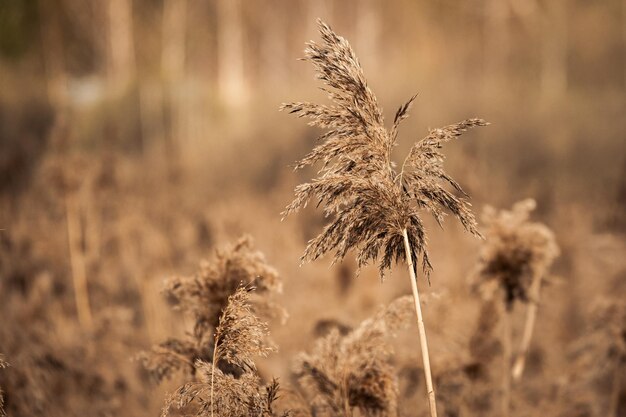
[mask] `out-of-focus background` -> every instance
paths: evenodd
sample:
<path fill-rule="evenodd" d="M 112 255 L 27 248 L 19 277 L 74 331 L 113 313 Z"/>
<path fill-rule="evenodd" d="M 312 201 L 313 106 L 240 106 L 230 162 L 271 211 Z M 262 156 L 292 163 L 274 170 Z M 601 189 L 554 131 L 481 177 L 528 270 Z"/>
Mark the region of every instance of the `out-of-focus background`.
<path fill-rule="evenodd" d="M 398 158 L 430 129 L 475 116 L 492 123 L 446 146 L 447 170 L 465 187 L 478 214 L 486 203 L 503 209 L 528 196 L 538 201 L 534 217 L 554 230 L 562 252 L 552 271 L 556 277 L 546 289 L 536 337 L 534 377 L 546 391 L 573 367 L 564 353 L 585 333 L 589 306 L 601 296 L 625 297 L 626 157 L 626 2 L 567 0 L 312 1 L 299 0 L 1 0 L 0 5 L 0 352 L 11 365 L 0 376 L 9 415 L 156 415 L 170 386 L 154 386 L 131 358 L 141 350 L 185 329 L 185 318 L 170 309 L 160 293 L 164 277 L 193 274 L 202 258 L 210 258 L 216 248 L 248 232 L 284 279 L 284 293 L 278 300 L 291 314 L 287 324 L 272 323 L 271 330 L 280 352 L 261 362 L 262 373 L 289 383 L 290 357 L 311 347 L 316 323 L 325 318 L 354 325 L 397 296 L 411 292 L 402 265 L 382 284 L 373 267 L 354 279 L 354 260 L 329 268 L 330 258 L 298 267 L 306 242 L 323 228 L 324 217 L 314 208 L 280 223 L 280 212 L 291 199 L 293 187 L 314 175 L 314 170 L 295 172 L 288 166 L 311 149 L 321 132 L 277 110 L 283 101 L 326 101 L 310 64 L 301 61 L 305 41 L 318 38 L 316 20 L 319 16 L 352 44 L 389 121 L 398 106 L 417 93 L 411 116 L 401 127 Z M 450 220 L 442 231 L 428 219 L 434 270 L 431 287 L 421 281 L 435 369 L 465 341 L 477 307 L 466 285 L 481 245 Z M 531 415 L 542 397 L 534 391 L 518 401 L 518 415 Z M 399 351 L 419 362 L 419 348 L 413 331 Z M 609 401 L 610 383 L 605 382 L 593 402 Z M 75 293 L 87 294 L 88 306 L 79 316 Z"/>

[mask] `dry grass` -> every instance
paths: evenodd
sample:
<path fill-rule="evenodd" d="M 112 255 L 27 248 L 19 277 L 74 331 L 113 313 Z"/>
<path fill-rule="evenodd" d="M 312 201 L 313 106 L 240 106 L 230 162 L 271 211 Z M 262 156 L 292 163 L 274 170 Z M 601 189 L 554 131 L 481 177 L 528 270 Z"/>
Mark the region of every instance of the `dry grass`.
<path fill-rule="evenodd" d="M 380 258 L 379 267 L 381 278 L 394 261 L 407 261 L 402 231 L 406 229 L 411 246 L 411 254 L 414 259 L 422 258 L 423 272 L 428 275 L 431 269 L 427 249 L 427 237 L 419 210 L 428 210 L 441 224 L 444 214 L 443 210 L 449 210 L 469 232 L 479 235 L 474 218 L 465 199 L 446 190 L 441 183 L 446 181 L 458 192 L 463 193 L 461 186 L 443 171 L 443 155 L 439 150 L 443 144 L 459 136 L 467 129 L 488 124 L 483 119 L 471 119 L 439 129 L 435 129 L 412 147 L 399 172 L 391 158 L 392 150 L 396 146 L 399 124 L 406 118 L 415 96 L 397 110 L 391 131 L 385 128 L 382 112 L 375 96 L 368 86 L 361 67 L 349 43 L 320 20 L 319 25 L 323 44 L 309 42 L 305 59 L 313 63 L 333 105 L 323 105 L 304 102 L 283 104 L 282 109 L 311 120 L 311 125 L 330 129 L 319 138 L 322 143 L 296 164 L 296 169 L 321 162 L 322 167 L 317 178 L 296 188 L 294 201 L 286 209 L 283 215 L 289 215 L 306 206 L 310 200 L 317 199 L 324 208 L 325 216 L 334 218 L 320 235 L 310 241 L 303 256 L 303 260 L 313 260 L 335 249 L 335 260 L 342 260 L 350 249 L 356 249 L 359 268 Z"/>
<path fill-rule="evenodd" d="M 163 415 L 169 415 L 172 406 L 186 414 L 201 417 L 217 415 L 239 417 L 253 416 L 268 417 L 287 416 L 274 411 L 274 403 L 278 396 L 278 384 L 275 379 L 267 385 L 263 384 L 256 370 L 254 358 L 265 356 L 274 349 L 267 345 L 268 326 L 253 313 L 248 294 L 255 288 L 241 286 L 230 297 L 220 317 L 215 333 L 214 349 L 211 363 L 198 358 L 195 363 L 196 379 L 180 387 L 167 399 Z"/>
<path fill-rule="evenodd" d="M 499 288 L 503 300 L 508 310 L 512 309 L 515 302 L 538 303 L 537 294 L 532 294 L 531 288 L 534 282 L 546 276 L 550 267 L 554 260 L 559 254 L 559 249 L 555 241 L 554 233 L 545 225 L 529 221 L 530 214 L 535 208 L 536 204 L 534 200 L 528 199 L 516 203 L 511 210 L 504 210 L 498 211 L 491 207 L 486 207 L 482 218 L 488 229 L 485 243 L 483 246 L 478 268 L 478 274 L 481 280 L 487 284 L 484 290 L 491 291 L 495 288 Z"/>
<path fill-rule="evenodd" d="M 414 260 L 422 259 L 422 270 L 428 278 L 432 267 L 427 252 L 427 236 L 421 214 L 422 209 L 430 212 L 441 227 L 445 210 L 451 212 L 470 233 L 480 237 L 475 219 L 467 201 L 444 188 L 446 183 L 459 193 L 466 196 L 460 185 L 443 170 L 444 155 L 439 151 L 443 144 L 458 137 L 469 128 L 488 125 L 483 119 L 469 119 L 443 128 L 431 130 L 428 135 L 413 146 L 398 172 L 392 158 L 392 149 L 397 146 L 398 126 L 406 118 L 416 95 L 397 110 L 391 130 L 386 129 L 381 109 L 375 96 L 368 86 L 358 59 L 347 41 L 333 32 L 324 22 L 318 21 L 323 44 L 310 42 L 305 52 L 307 60 L 313 63 L 333 105 L 321 105 L 301 102 L 282 105 L 283 110 L 311 119 L 310 125 L 331 129 L 317 139 L 323 142 L 297 163 L 296 169 L 321 162 L 322 167 L 314 181 L 297 186 L 294 200 L 284 211 L 285 216 L 304 208 L 312 198 L 324 207 L 325 217 L 334 217 L 319 236 L 309 241 L 302 260 L 314 260 L 328 252 L 335 251 L 334 261 L 342 260 L 350 249 L 355 249 L 358 268 L 378 260 L 381 280 L 394 261 L 404 261 L 408 265 L 415 304 L 427 389 L 432 417 L 437 415 L 425 329 L 421 311 Z"/>
<path fill-rule="evenodd" d="M 276 271 L 268 265 L 261 253 L 254 250 L 250 237 L 243 237 L 233 245 L 218 251 L 212 261 L 202 263 L 200 271 L 192 276 L 171 278 L 166 283 L 165 294 L 175 306 L 193 319 L 193 329 L 186 339 L 171 338 L 142 353 L 139 357 L 146 369 L 160 381 L 171 376 L 177 370 L 185 370 L 185 377 L 192 380 L 179 388 L 167 400 L 162 415 L 168 415 L 172 407 L 201 416 L 213 416 L 216 409 L 222 415 L 243 416 L 254 415 L 273 416 L 272 403 L 277 396 L 278 385 L 275 381 L 266 386 L 262 384 L 255 367 L 254 356 L 266 356 L 273 349 L 266 338 L 269 334 L 267 324 L 257 316 L 282 311 L 265 297 L 269 293 L 281 290 L 281 282 Z M 257 296 L 253 301 L 249 298 L 253 289 Z"/>
<path fill-rule="evenodd" d="M 398 411 L 398 390 L 397 373 L 391 361 L 391 348 L 390 339 L 398 330 L 408 324 L 411 313 L 411 297 L 403 297 L 393 302 L 386 308 L 381 310 L 373 317 L 363 322 L 356 328 L 343 335 L 338 328 L 331 329 L 327 335 L 317 340 L 311 352 L 301 354 L 297 357 L 293 372 L 302 396 L 300 407 L 294 411 L 311 416 L 353 416 L 357 410 L 364 416 L 396 416 Z"/>
<path fill-rule="evenodd" d="M 164 291 L 167 298 L 175 307 L 191 317 L 194 323 L 193 330 L 186 339 L 170 338 L 139 356 L 144 365 L 159 382 L 174 372 L 181 369 L 194 376 L 196 370 L 196 361 L 202 361 L 211 363 L 213 359 L 214 334 L 231 297 L 240 286 L 253 286 L 259 295 L 281 291 L 282 283 L 275 269 L 268 265 L 261 253 L 253 249 L 251 237 L 243 237 L 233 245 L 217 251 L 213 260 L 203 262 L 198 272 L 191 276 L 178 276 L 167 280 Z M 256 309 L 267 314 L 283 314 L 283 312 L 268 299 L 256 297 Z"/>
<path fill-rule="evenodd" d="M 2 25 L 2 73 L 6 78 L 0 99 L 0 226 L 0 351 L 11 365 L 0 370 L 0 388 L 6 414 L 12 417 L 156 416 L 170 398 L 169 415 L 210 414 L 221 415 L 293 415 L 424 417 L 428 412 L 420 353 L 413 331 L 392 333 L 375 310 L 409 291 L 409 282 L 379 285 L 377 278 L 406 257 L 418 264 L 413 273 L 431 270 L 416 249 L 420 243 L 435 267 L 433 286 L 421 304 L 426 308 L 434 380 L 440 417 L 502 417 L 503 376 L 512 375 L 509 408 L 512 417 L 614 417 L 626 415 L 623 302 L 626 294 L 624 221 L 624 121 L 618 117 L 624 106 L 619 0 L 581 4 L 562 2 L 567 25 L 553 25 L 552 6 L 490 8 L 491 2 L 450 6 L 450 2 L 326 2 L 325 12 L 352 40 L 368 74 L 367 82 L 344 42 L 330 34 L 309 53 L 325 79 L 345 89 L 325 85 L 335 96 L 323 106 L 301 103 L 288 108 L 316 125 L 310 129 L 276 112 L 271 102 L 311 93 L 305 64 L 292 62 L 301 40 L 313 35 L 310 13 L 319 13 L 317 2 L 288 5 L 232 2 L 114 2 L 131 4 L 137 79 L 124 99 L 108 101 L 109 55 L 105 6 L 67 0 L 49 13 L 36 13 L 42 2 L 3 2 L 10 21 L 24 26 Z M 470 293 L 466 280 L 482 244 L 453 219 L 442 234 L 430 229 L 451 207 L 469 209 L 439 163 L 444 142 L 472 123 L 425 132 L 430 139 L 409 151 L 421 128 L 476 112 L 497 123 L 481 132 L 480 141 L 456 142 L 444 168 L 472 197 L 472 203 L 504 207 L 526 195 L 537 199 L 538 209 L 518 225 L 548 224 L 562 253 L 549 265 L 550 247 L 517 231 L 515 214 L 492 235 L 489 229 L 481 262 L 491 300 Z M 216 96 L 217 60 L 223 49 L 219 5 L 241 3 L 242 73 L 253 96 L 234 112 L 221 107 Z M 161 92 L 159 65 L 162 55 L 159 28 L 172 4 L 187 4 L 185 34 L 185 75 Z M 55 26 L 65 50 L 54 54 L 67 77 L 68 109 L 48 109 L 44 88 L 50 66 L 41 64 L 50 36 L 39 36 L 37 24 Z M 223 313 L 256 330 L 252 351 L 279 345 L 279 353 L 263 357 L 230 350 L 231 360 L 216 360 L 215 337 Z M 322 193 L 333 192 L 329 216 L 311 207 L 281 225 L 278 213 L 296 181 Z M 305 242 L 317 236 L 326 222 L 339 233 L 307 251 L 310 260 L 322 249 L 347 257 L 336 269 L 316 262 L 297 267 Z M 410 93 L 419 84 L 421 104 L 407 124 L 408 104 L 384 123 L 381 109 Z M 561 68 L 568 81 L 559 97 L 543 100 L 545 72 Z M 326 134 L 298 172 L 290 173 L 284 165 L 309 151 L 316 134 Z M 524 313 L 539 314 L 531 338 L 525 338 Z M 290 320 L 278 327 L 269 317 L 282 314 L 273 299 L 289 310 Z M 282 296 L 275 271 L 254 247 L 259 248 L 286 279 Z M 513 343 L 508 343 L 500 327 L 509 314 Z M 4 48 L 21 43 L 23 52 L 11 59 Z M 150 371 L 130 359 L 155 345 L 143 358 Z M 236 241 L 244 233 L 255 235 L 258 246 Z M 521 357 L 527 365 L 518 380 L 512 376 Z M 554 27 L 566 27 L 566 37 L 552 37 Z M 432 184 L 440 186 L 460 201 L 453 203 Z M 399 151 L 411 152 L 403 169 Z M 215 253 L 216 242 L 235 242 Z M 377 99 L 366 87 L 381 86 Z M 309 201 L 313 207 L 323 195 L 314 194 Z M 383 239 L 375 255 L 370 243 Z M 409 227 L 405 246 L 401 223 Z M 272 344 L 262 325 L 270 324 Z M 256 291 L 238 293 L 242 284 Z M 401 314 L 410 314 L 405 297 Z M 568 58 L 554 67 L 556 56 Z M 279 81 L 268 83 L 267 71 Z M 526 352 L 520 339 L 531 341 Z"/>

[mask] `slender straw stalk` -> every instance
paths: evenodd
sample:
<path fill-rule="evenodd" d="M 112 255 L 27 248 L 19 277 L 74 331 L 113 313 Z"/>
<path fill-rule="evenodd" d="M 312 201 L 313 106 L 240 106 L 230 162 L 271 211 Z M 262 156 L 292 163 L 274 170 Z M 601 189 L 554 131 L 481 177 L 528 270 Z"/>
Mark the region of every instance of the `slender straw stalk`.
<path fill-rule="evenodd" d="M 89 300 L 88 287 L 86 273 L 85 257 L 80 243 L 81 235 L 80 219 L 78 214 L 78 210 L 75 203 L 71 198 L 66 196 L 65 200 L 66 210 L 66 219 L 70 260 L 77 312 L 81 326 L 86 329 L 91 329 L 93 321 Z"/>
<path fill-rule="evenodd" d="M 531 286 L 531 291 L 529 304 L 527 308 L 527 312 L 522 339 L 519 352 L 516 358 L 512 371 L 513 380 L 518 381 L 521 377 L 524 371 L 526 358 L 529 350 L 537 315 L 540 298 L 540 292 L 542 281 L 542 275 L 537 274 Z"/>
<path fill-rule="evenodd" d="M 512 354 L 512 339 L 511 316 L 511 312 L 507 307 L 505 313 L 503 316 L 502 324 L 503 338 L 503 367 L 502 378 L 503 376 L 502 385 L 502 417 L 508 417 L 510 414 L 511 390 L 511 374 L 510 370 Z"/>
<path fill-rule="evenodd" d="M 410 275 L 412 290 L 417 318 L 419 333 L 420 343 L 422 355 L 427 392 L 431 417 L 437 417 L 436 402 L 436 398 L 434 389 L 432 379 L 427 339 L 421 308 L 416 275 L 411 253 L 410 243 L 408 237 L 407 230 L 403 229 L 404 242 L 405 246 L 407 263 Z"/>
<path fill-rule="evenodd" d="M 215 416 L 214 415 L 214 378 L 216 366 L 216 362 L 218 343 L 218 338 L 216 333 L 215 335 L 215 340 L 213 353 L 212 358 L 212 367 L 210 387 L 210 391 L 211 417 Z"/>
<path fill-rule="evenodd" d="M 397 140 L 399 125 L 407 116 L 415 95 L 398 109 L 391 130 L 385 126 L 383 113 L 374 94 L 367 84 L 364 73 L 354 52 L 347 41 L 322 21 L 318 21 L 323 43 L 309 42 L 305 51 L 305 59 L 313 63 L 332 104 L 324 105 L 307 102 L 286 103 L 280 108 L 298 116 L 311 119 L 310 124 L 328 130 L 319 137 L 320 143 L 295 165 L 297 169 L 320 163 L 322 167 L 315 179 L 296 187 L 294 199 L 283 212 L 284 216 L 294 213 L 314 200 L 322 207 L 329 222 L 321 233 L 309 241 L 301 260 L 312 261 L 330 252 L 335 252 L 334 261 L 341 261 L 350 250 L 355 250 L 358 268 L 377 261 L 381 279 L 394 262 L 406 261 L 409 266 L 420 335 L 420 340 L 430 406 L 431 417 L 437 416 L 424 324 L 421 314 L 414 264 L 421 258 L 422 269 L 427 277 L 432 267 L 427 252 L 427 236 L 421 212 L 430 212 L 441 226 L 446 210 L 452 213 L 469 233 L 480 236 L 474 216 L 462 188 L 443 168 L 444 156 L 440 150 L 444 144 L 457 138 L 470 128 L 488 125 L 485 120 L 474 118 L 433 130 L 412 146 L 399 171 L 392 159 L 392 150 L 398 144 Z M 457 192 L 448 191 L 446 184 Z"/>

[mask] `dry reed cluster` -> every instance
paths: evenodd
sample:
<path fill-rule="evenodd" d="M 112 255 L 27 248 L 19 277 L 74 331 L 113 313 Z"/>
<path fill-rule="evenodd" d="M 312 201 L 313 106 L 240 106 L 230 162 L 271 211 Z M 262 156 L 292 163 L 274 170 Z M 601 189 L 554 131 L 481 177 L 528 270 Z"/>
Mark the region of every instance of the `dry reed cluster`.
<path fill-rule="evenodd" d="M 159 381 L 172 375 L 175 370 L 184 369 L 191 380 L 180 387 L 167 400 L 162 415 L 168 415 L 173 406 L 185 415 L 208 416 L 218 415 L 239 416 L 278 416 L 271 406 L 277 397 L 278 385 L 276 381 L 264 386 L 256 370 L 254 357 L 266 355 L 274 349 L 268 338 L 268 326 L 259 316 L 283 311 L 262 296 L 281 290 L 281 282 L 276 271 L 267 264 L 262 254 L 254 250 L 250 237 L 244 237 L 232 246 L 218 251 L 212 262 L 202 262 L 200 271 L 193 276 L 171 278 L 166 284 L 165 293 L 175 306 L 192 317 L 194 321 L 193 330 L 185 340 L 171 338 L 140 355 L 143 364 Z M 251 300 L 252 291 L 258 296 Z"/>
<path fill-rule="evenodd" d="M 491 207 L 486 207 L 483 214 L 483 221 L 488 227 L 477 270 L 486 303 L 494 303 L 493 296 L 497 291 L 500 295 L 505 312 L 502 316 L 503 369 L 502 374 L 502 416 L 508 416 L 510 412 L 511 394 L 511 376 L 517 380 L 522 377 L 536 319 L 542 282 L 545 278 L 552 263 L 559 254 L 559 249 L 552 231 L 545 225 L 529 221 L 530 214 L 536 207 L 535 200 L 527 199 L 514 204 L 512 210 L 504 210 L 498 211 Z M 513 357 L 511 316 L 516 301 L 520 301 L 528 304 L 523 334 L 514 364 L 511 363 Z"/>
<path fill-rule="evenodd" d="M 422 270 L 427 277 L 432 269 L 427 250 L 427 237 L 420 211 L 427 209 L 441 225 L 445 209 L 452 213 L 470 233 L 480 237 L 476 222 L 461 186 L 443 170 L 444 155 L 439 151 L 443 144 L 456 138 L 469 128 L 488 125 L 483 119 L 470 119 L 438 129 L 431 130 L 427 136 L 414 144 L 398 170 L 392 159 L 392 151 L 396 147 L 399 125 L 407 116 L 416 95 L 397 110 L 391 130 L 385 127 L 382 111 L 374 94 L 368 86 L 363 71 L 355 54 L 348 42 L 336 34 L 323 21 L 318 21 L 323 44 L 309 42 L 305 51 L 305 59 L 312 62 L 332 104 L 326 105 L 304 102 L 284 104 L 282 109 L 311 120 L 308 124 L 329 130 L 319 137 L 320 144 L 296 164 L 296 169 L 321 162 L 322 167 L 314 180 L 296 187 L 294 200 L 284 211 L 285 216 L 304 208 L 312 198 L 324 208 L 325 215 L 332 218 L 321 234 L 309 242 L 302 259 L 313 260 L 331 251 L 335 251 L 334 261 L 342 260 L 350 249 L 355 249 L 358 267 L 377 261 L 381 279 L 394 262 L 404 261 L 409 267 L 420 336 L 431 414 L 436 417 L 435 395 L 431 377 L 425 330 L 423 323 L 416 280 L 417 269 L 413 261 L 422 258 Z M 458 196 L 443 187 L 446 183 L 462 196 Z"/>
<path fill-rule="evenodd" d="M 559 254 L 559 249 L 552 231 L 543 224 L 529 221 L 530 214 L 536 207 L 535 200 L 528 199 L 516 203 L 511 210 L 504 210 L 498 211 L 489 206 L 484 209 L 483 221 L 487 227 L 486 240 L 482 250 L 478 268 L 481 280 L 492 283 L 501 289 L 507 309 L 511 310 L 516 301 L 536 303 L 538 294 L 533 293 L 532 287 L 545 277 L 551 264 Z"/>
<path fill-rule="evenodd" d="M 358 59 L 347 41 L 334 33 L 328 25 L 319 21 L 323 45 L 309 42 L 305 59 L 313 63 L 333 104 L 325 105 L 303 102 L 284 104 L 281 108 L 302 117 L 311 118 L 310 125 L 330 130 L 319 137 L 320 144 L 295 165 L 297 169 L 322 162 L 318 177 L 311 182 L 300 185 L 295 190 L 296 197 L 283 214 L 288 215 L 306 206 L 311 199 L 318 199 L 326 215 L 334 218 L 319 236 L 309 242 L 302 260 L 313 260 L 335 249 L 335 260 L 341 260 L 350 249 L 356 249 L 358 266 L 362 267 L 371 261 L 376 261 L 382 252 L 379 268 L 381 278 L 394 261 L 407 261 L 402 230 L 407 233 L 410 244 L 410 256 L 415 259 L 422 257 L 424 273 L 428 274 L 431 268 L 426 247 L 427 239 L 419 209 L 428 209 L 441 224 L 446 209 L 453 213 L 470 233 L 479 235 L 474 217 L 466 200 L 446 190 L 441 182 L 446 182 L 463 195 L 460 185 L 443 171 L 443 155 L 439 150 L 443 144 L 459 136 L 467 129 L 488 124 L 483 119 L 471 119 L 439 129 L 431 130 L 428 135 L 414 145 L 398 172 L 390 155 L 396 145 L 399 125 L 406 118 L 415 96 L 397 110 L 391 131 L 385 128 L 382 112 L 375 96 L 368 86 Z"/>
<path fill-rule="evenodd" d="M 196 378 L 177 389 L 166 402 L 163 415 L 168 415 L 172 406 L 182 411 L 184 415 L 194 415 L 200 417 L 219 415 L 220 416 L 245 417 L 251 416 L 268 417 L 286 416 L 288 413 L 280 413 L 274 410 L 274 403 L 278 397 L 279 386 L 275 379 L 267 385 L 263 384 L 256 370 L 254 357 L 262 357 L 274 350 L 267 342 L 268 330 L 267 324 L 256 316 L 250 303 L 249 294 L 255 288 L 241 286 L 228 298 L 228 302 L 221 315 L 215 333 L 214 349 L 211 363 L 200 359 L 195 361 Z"/>
<path fill-rule="evenodd" d="M 390 339 L 398 329 L 408 324 L 411 313 L 411 297 L 403 297 L 394 301 L 371 318 L 364 321 L 355 329 L 342 334 L 338 328 L 331 329 L 328 334 L 318 340 L 310 353 L 302 353 L 296 360 L 293 372 L 308 407 L 294 407 L 294 412 L 312 416 L 325 416 L 329 417 L 359 415 L 370 417 L 398 416 L 398 387 L 396 371 L 390 360 L 391 352 Z"/>
<path fill-rule="evenodd" d="M 170 376 L 173 372 L 183 369 L 193 376 L 196 371 L 196 364 L 198 360 L 211 363 L 213 357 L 214 333 L 219 324 L 220 318 L 231 297 L 241 285 L 251 286 L 256 289 L 255 306 L 256 310 L 268 314 L 282 314 L 281 310 L 268 299 L 260 296 L 273 292 L 281 292 L 282 283 L 275 269 L 268 265 L 262 253 L 254 250 L 251 238 L 246 236 L 231 246 L 217 251 L 213 260 L 202 262 L 198 272 L 190 276 L 180 276 L 169 279 L 166 283 L 164 292 L 175 308 L 192 317 L 194 325 L 192 331 L 187 339 L 170 338 L 140 356 L 144 365 L 159 381 Z"/>

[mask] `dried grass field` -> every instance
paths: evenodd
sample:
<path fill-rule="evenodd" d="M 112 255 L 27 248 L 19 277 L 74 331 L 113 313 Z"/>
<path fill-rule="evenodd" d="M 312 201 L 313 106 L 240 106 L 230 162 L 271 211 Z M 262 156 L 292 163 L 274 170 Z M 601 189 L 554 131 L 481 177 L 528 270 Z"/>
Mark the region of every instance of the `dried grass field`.
<path fill-rule="evenodd" d="M 626 417 L 626 3 L 555 0 L 390 1 L 236 0 L 24 0 L 0 2 L 0 416 L 399 417 Z"/>

